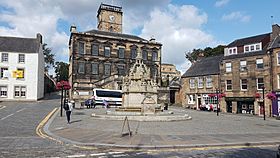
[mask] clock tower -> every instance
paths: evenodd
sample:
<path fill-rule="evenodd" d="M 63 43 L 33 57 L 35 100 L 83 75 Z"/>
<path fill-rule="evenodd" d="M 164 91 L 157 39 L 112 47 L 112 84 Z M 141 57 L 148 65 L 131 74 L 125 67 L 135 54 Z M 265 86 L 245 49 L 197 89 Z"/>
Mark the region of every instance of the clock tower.
<path fill-rule="evenodd" d="M 111 32 L 122 33 L 122 16 L 123 12 L 122 11 L 122 7 L 115 6 L 106 4 L 101 4 L 98 10 L 97 16 L 98 22 L 98 27 L 97 25 L 98 30 Z"/>

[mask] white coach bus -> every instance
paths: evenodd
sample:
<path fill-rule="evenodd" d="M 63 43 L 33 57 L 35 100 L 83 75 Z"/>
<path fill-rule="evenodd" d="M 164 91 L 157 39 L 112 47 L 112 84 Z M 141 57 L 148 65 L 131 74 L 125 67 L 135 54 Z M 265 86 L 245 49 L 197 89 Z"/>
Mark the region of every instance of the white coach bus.
<path fill-rule="evenodd" d="M 95 103 L 98 104 L 103 104 L 103 100 L 106 100 L 109 104 L 110 105 L 114 105 L 121 106 L 122 104 L 122 92 L 121 90 L 117 90 L 101 89 L 93 89 L 93 95 L 95 99 Z"/>

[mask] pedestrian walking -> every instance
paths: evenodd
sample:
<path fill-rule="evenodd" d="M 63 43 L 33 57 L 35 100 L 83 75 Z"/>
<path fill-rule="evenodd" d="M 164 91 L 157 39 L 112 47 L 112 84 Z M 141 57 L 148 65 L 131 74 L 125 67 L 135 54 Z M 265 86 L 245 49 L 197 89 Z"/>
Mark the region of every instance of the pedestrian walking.
<path fill-rule="evenodd" d="M 65 112 L 66 110 L 66 115 L 68 124 L 70 124 L 70 119 L 71 113 L 73 109 L 73 107 L 72 103 L 67 100 L 66 101 L 66 102 L 64 106 Z"/>

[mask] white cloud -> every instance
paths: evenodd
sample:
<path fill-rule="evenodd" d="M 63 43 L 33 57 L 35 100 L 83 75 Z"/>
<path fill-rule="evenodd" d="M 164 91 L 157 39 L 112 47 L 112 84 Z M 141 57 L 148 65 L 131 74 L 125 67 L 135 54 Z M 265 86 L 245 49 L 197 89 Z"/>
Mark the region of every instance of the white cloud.
<path fill-rule="evenodd" d="M 244 15 L 244 13 L 238 11 L 236 12 L 232 12 L 229 14 L 223 15 L 222 20 L 229 21 L 234 20 L 242 22 L 249 22 L 251 20 L 251 16 L 247 15 Z"/>
<path fill-rule="evenodd" d="M 207 33 L 202 30 L 202 25 L 207 22 L 207 17 L 206 13 L 202 12 L 194 6 L 190 5 L 177 6 L 173 5 L 168 5 L 167 9 L 155 9 L 151 12 L 150 19 L 145 22 L 143 27 L 141 36 L 149 39 L 153 35 L 157 40 L 163 44 L 162 53 L 162 58 L 163 62 L 171 63 L 176 64 L 179 70 L 186 71 L 186 66 L 190 66 L 190 65 L 185 58 L 185 52 L 193 49 L 193 48 L 209 46 L 217 43 L 214 40 L 213 36 Z"/>
<path fill-rule="evenodd" d="M 187 70 L 180 65 L 187 66 L 188 64 L 184 56 L 184 53 L 194 48 L 208 46 L 215 43 L 212 36 L 206 32 L 202 30 L 202 26 L 207 22 L 207 14 L 201 11 L 194 6 L 190 5 L 176 6 L 170 4 L 171 0 L 122 0 L 118 0 L 113 3 L 123 7 L 123 32 L 128 33 L 139 32 L 141 37 L 149 38 L 153 36 L 163 44 L 162 55 L 163 53 L 163 62 L 173 63 L 177 65 L 179 69 Z M 34 38 L 39 31 L 43 36 L 43 40 L 52 48 L 57 60 L 68 61 L 68 54 L 69 26 L 62 26 L 68 29 L 61 32 L 61 29 L 57 29 L 59 20 L 62 20 L 69 24 L 76 24 L 79 31 L 83 31 L 91 29 L 96 29 L 97 14 L 97 10 L 101 2 L 111 4 L 111 0 L 98 0 L 94 1 L 90 0 L 59 0 L 55 1 L 43 0 L 12 0 L 2 0 L 0 5 L 10 10 L 1 12 L 0 17 L 0 22 L 7 24 L 0 27 L 0 35 L 32 37 Z"/>
<path fill-rule="evenodd" d="M 230 2 L 230 0 L 218 0 L 217 2 L 216 0 L 215 7 L 220 7 L 224 6 Z"/>

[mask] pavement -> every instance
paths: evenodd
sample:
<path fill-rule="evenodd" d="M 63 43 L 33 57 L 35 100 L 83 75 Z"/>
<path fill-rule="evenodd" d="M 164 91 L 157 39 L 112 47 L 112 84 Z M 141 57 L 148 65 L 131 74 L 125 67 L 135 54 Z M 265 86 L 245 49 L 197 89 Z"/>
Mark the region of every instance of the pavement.
<path fill-rule="evenodd" d="M 137 149 L 142 148 L 147 148 L 151 149 L 160 148 L 192 148 L 215 147 L 249 146 L 260 145 L 275 145 L 280 144 L 280 121 L 273 118 L 268 118 L 264 121 L 261 117 L 254 116 L 250 117 L 241 115 L 235 115 L 222 113 L 218 116 L 213 112 L 196 111 L 179 107 L 170 107 L 170 109 L 176 113 L 188 113 L 192 118 L 192 120 L 184 121 L 162 122 L 152 122 L 128 121 L 128 122 L 113 120 L 102 120 L 91 117 L 91 113 L 104 114 L 107 109 L 98 107 L 95 109 L 74 109 L 71 116 L 71 124 L 67 124 L 65 113 L 63 113 L 63 117 L 60 117 L 60 110 L 56 111 L 43 127 L 45 133 L 54 140 L 60 141 L 66 144 L 72 144 L 80 146 L 116 147 L 125 148 L 133 148 Z M 130 127 L 131 137 L 129 134 L 129 129 Z M 107 110 L 115 110 L 111 108 Z"/>

